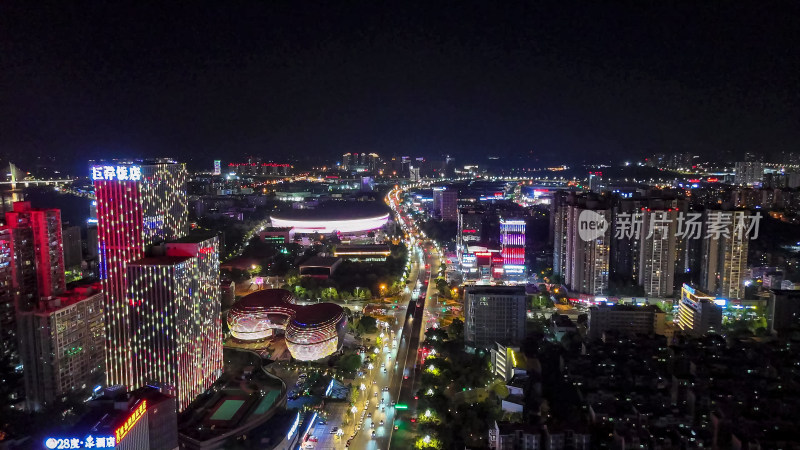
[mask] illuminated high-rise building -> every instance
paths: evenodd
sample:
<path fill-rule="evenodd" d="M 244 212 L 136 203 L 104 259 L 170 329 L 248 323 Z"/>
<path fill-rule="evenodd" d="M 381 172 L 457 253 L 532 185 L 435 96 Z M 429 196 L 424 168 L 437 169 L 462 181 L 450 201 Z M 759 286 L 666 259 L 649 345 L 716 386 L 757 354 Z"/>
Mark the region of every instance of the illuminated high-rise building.
<path fill-rule="evenodd" d="M 29 311 L 19 311 L 17 315 L 20 335 L 20 350 L 24 376 L 27 409 L 35 411 L 70 393 L 90 390 L 95 386 L 103 383 L 105 348 L 103 297 L 100 282 L 88 285 L 80 286 L 50 298 L 40 300 L 36 308 Z"/>
<path fill-rule="evenodd" d="M 172 336 L 178 336 L 185 340 L 182 344 L 188 353 L 171 355 L 176 365 L 185 357 L 194 359 L 191 371 L 178 373 L 179 380 L 174 386 L 185 386 L 174 393 L 178 400 L 180 410 L 212 384 L 222 373 L 222 332 L 218 251 L 219 239 L 216 235 L 199 233 L 187 236 L 165 244 L 167 257 L 191 257 L 195 262 L 194 275 L 190 283 L 197 284 L 190 293 L 193 297 L 188 304 L 174 306 L 187 308 L 188 321 L 184 326 L 188 328 L 188 333 L 184 335 L 177 329 L 170 332 Z"/>
<path fill-rule="evenodd" d="M 678 210 L 670 208 L 665 210 L 652 210 L 648 208 L 641 212 L 643 220 L 642 231 L 642 239 L 638 240 L 640 245 L 639 254 L 639 275 L 638 279 L 647 296 L 656 297 L 663 297 L 672 296 L 674 284 L 676 249 L 678 241 L 676 230 Z"/>
<path fill-rule="evenodd" d="M 33 310 L 41 298 L 49 298 L 62 292 L 65 286 L 60 211 L 55 209 L 32 209 L 29 202 L 14 202 L 12 211 L 6 213 L 5 217 L 7 225 L 0 229 L 0 354 L 6 362 L 15 366 L 23 362 L 21 355 L 26 349 L 21 348 L 21 344 L 30 344 L 24 339 L 19 339 L 19 315 L 24 312 Z M 11 395 L 4 401 L 14 401 L 22 397 L 23 385 L 21 383 L 10 387 Z M 29 371 L 27 367 L 23 367 L 24 373 Z"/>
<path fill-rule="evenodd" d="M 710 332 L 720 332 L 722 324 L 722 307 L 716 303 L 718 299 L 714 296 L 700 291 L 687 284 L 683 284 L 681 292 L 681 300 L 679 306 L 677 317 L 675 321 L 679 329 L 690 336 L 697 337 L 702 336 Z"/>
<path fill-rule="evenodd" d="M 99 268 L 105 296 L 107 355 L 106 360 L 107 384 L 133 386 L 132 354 L 129 304 L 133 301 L 128 299 L 128 264 L 145 256 L 146 249 L 153 244 L 183 237 L 187 228 L 187 205 L 186 190 L 187 174 L 184 165 L 170 160 L 162 159 L 140 163 L 116 161 L 92 166 L 91 171 L 97 203 Z"/>
<path fill-rule="evenodd" d="M 13 229 L 3 225 L 0 229 L 0 356 L 14 364 L 18 361 L 18 352 L 16 314 L 16 297 L 13 276 L 14 254 Z"/>
<path fill-rule="evenodd" d="M 443 220 L 454 221 L 458 221 L 458 190 L 454 188 L 440 187 L 435 187 L 433 190 L 433 210 L 436 215 Z"/>
<path fill-rule="evenodd" d="M 741 211 L 730 212 L 716 211 L 705 211 L 704 233 L 701 258 L 701 278 L 700 287 L 706 291 L 727 298 L 744 298 L 744 284 L 747 267 L 747 259 L 750 235 L 737 230 L 737 222 L 744 221 L 748 224 L 745 212 Z M 715 221 L 723 223 L 715 227 L 717 233 L 710 233 L 709 228 Z"/>
<path fill-rule="evenodd" d="M 554 262 L 554 273 L 561 275 L 563 281 L 572 291 L 589 294 L 600 295 L 607 293 L 609 281 L 611 232 L 610 222 L 611 212 L 607 198 L 590 193 L 583 195 L 570 195 L 560 200 L 555 210 L 557 216 L 554 223 L 555 247 L 558 257 Z"/>
<path fill-rule="evenodd" d="M 506 278 L 519 280 L 524 279 L 526 273 L 525 258 L 525 230 L 526 224 L 524 219 L 520 218 L 500 218 L 501 244 L 501 253 L 503 260 L 503 270 Z"/>
<path fill-rule="evenodd" d="M 15 286 L 19 295 L 18 307 L 23 310 L 28 310 L 36 306 L 38 299 L 54 296 L 65 290 L 65 283 L 62 231 L 60 209 L 32 209 L 29 202 L 15 202 L 11 212 L 6 213 L 7 226 L 12 229 L 15 262 L 12 269 Z"/>

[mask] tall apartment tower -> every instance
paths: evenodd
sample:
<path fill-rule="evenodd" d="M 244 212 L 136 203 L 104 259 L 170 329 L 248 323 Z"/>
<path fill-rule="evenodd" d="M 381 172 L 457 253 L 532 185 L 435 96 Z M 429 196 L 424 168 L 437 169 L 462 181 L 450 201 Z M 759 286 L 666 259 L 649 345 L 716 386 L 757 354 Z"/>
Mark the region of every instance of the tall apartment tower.
<path fill-rule="evenodd" d="M 556 229 L 556 239 L 565 239 L 562 260 L 558 263 L 564 266 L 563 282 L 576 292 L 598 295 L 605 294 L 608 288 L 609 280 L 611 231 L 611 211 L 605 199 L 592 194 L 569 198 L 563 218 L 561 230 Z M 588 216 L 602 220 L 606 223 L 603 230 L 592 234 L 591 239 L 585 239 L 587 229 L 582 233 L 581 228 L 590 225 L 583 220 Z M 555 245 L 561 245 L 558 240 Z"/>
<path fill-rule="evenodd" d="M 68 393 L 86 391 L 103 382 L 105 347 L 103 297 L 100 282 L 78 287 L 55 296 L 41 300 L 34 310 L 18 312 L 20 348 L 25 386 L 27 409 L 36 411 Z"/>
<path fill-rule="evenodd" d="M 727 298 L 744 298 L 744 278 L 746 274 L 749 242 L 749 236 L 740 229 L 736 230 L 738 221 L 747 221 L 746 213 L 742 211 L 729 212 L 721 211 L 705 211 L 704 232 L 701 263 L 701 290 Z M 720 222 L 726 225 L 714 227 L 720 232 L 716 233 L 709 233 L 709 229 L 714 222 Z M 720 213 L 724 218 L 720 219 Z"/>
<path fill-rule="evenodd" d="M 569 195 L 564 192 L 557 192 L 554 197 L 551 208 L 550 225 L 550 236 L 554 243 L 554 256 L 553 273 L 563 278 L 566 274 L 567 252 L 567 219 L 571 208 L 570 204 L 574 195 Z"/>
<path fill-rule="evenodd" d="M 13 211 L 6 213 L 7 226 L 13 230 L 13 245 L 16 262 L 13 266 L 13 276 L 19 296 L 18 308 L 28 310 L 36 306 L 38 299 L 54 296 L 64 291 L 65 283 L 61 217 L 59 209 L 32 209 L 29 202 L 14 202 Z"/>
<path fill-rule="evenodd" d="M 642 211 L 643 226 L 639 249 L 639 283 L 644 289 L 647 296 L 656 297 L 663 297 L 672 296 L 674 289 L 675 261 L 677 254 L 677 238 L 676 233 L 677 219 L 679 211 L 673 208 L 657 210 L 648 209 Z"/>
<path fill-rule="evenodd" d="M 629 228 L 625 231 L 622 218 L 625 217 L 629 224 L 632 221 L 643 221 L 643 214 L 647 206 L 647 199 L 638 195 L 627 198 L 619 198 L 615 200 L 612 213 L 613 233 L 614 237 L 611 248 L 611 271 L 618 278 L 639 284 L 640 266 L 640 250 L 642 237 L 641 226 L 638 235 Z"/>
<path fill-rule="evenodd" d="M 737 162 L 735 164 L 735 184 L 749 186 L 758 184 L 762 182 L 764 177 L 764 170 L 765 166 L 762 161 L 749 160 L 751 161 Z"/>
<path fill-rule="evenodd" d="M 92 166 L 91 171 L 97 202 L 98 234 L 98 248 L 101 278 L 105 295 L 106 329 L 106 364 L 107 384 L 133 386 L 135 381 L 131 362 L 133 358 L 130 323 L 130 310 L 133 306 L 128 297 L 128 264 L 144 257 L 146 249 L 153 244 L 182 237 L 187 229 L 187 203 L 186 190 L 187 174 L 184 165 L 170 160 L 160 159 L 139 164 L 131 162 L 111 162 Z"/>
<path fill-rule="evenodd" d="M 454 189 L 449 189 L 445 187 L 437 187 L 433 189 L 433 205 L 434 211 L 442 220 L 457 221 L 458 219 L 458 191 Z"/>
<path fill-rule="evenodd" d="M 26 350 L 27 339 L 20 339 L 19 313 L 35 309 L 40 299 L 49 298 L 64 291 L 65 283 L 60 211 L 55 209 L 32 209 L 29 202 L 14 202 L 12 210 L 6 213 L 6 226 L 0 228 L 0 353 L 12 364 L 26 363 L 22 357 Z M 23 383 L 12 388 L 14 398 L 22 398 Z M 23 366 L 23 372 L 29 370 Z"/>

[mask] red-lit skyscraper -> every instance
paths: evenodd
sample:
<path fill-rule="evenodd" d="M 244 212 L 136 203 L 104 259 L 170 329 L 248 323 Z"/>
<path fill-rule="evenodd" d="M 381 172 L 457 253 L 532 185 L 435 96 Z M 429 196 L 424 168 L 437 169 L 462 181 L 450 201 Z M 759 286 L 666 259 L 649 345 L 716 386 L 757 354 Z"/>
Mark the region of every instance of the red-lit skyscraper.
<path fill-rule="evenodd" d="M 13 211 L 6 213 L 7 226 L 12 230 L 13 240 L 12 244 L 15 262 L 12 266 L 12 277 L 15 289 L 20 296 L 18 306 L 25 310 L 35 307 L 38 299 L 51 297 L 65 291 L 65 282 L 61 220 L 60 209 L 32 209 L 29 202 L 14 202 Z"/>
<path fill-rule="evenodd" d="M 127 276 L 129 263 L 145 256 L 145 251 L 153 244 L 182 237 L 187 229 L 187 213 L 186 190 L 187 175 L 184 165 L 164 159 L 139 163 L 117 161 L 93 165 L 91 171 L 97 203 L 98 233 L 98 248 L 100 264 L 100 273 L 105 294 L 107 367 L 107 381 L 109 385 L 119 384 L 129 386 L 136 384 L 132 371 L 131 335 Z"/>

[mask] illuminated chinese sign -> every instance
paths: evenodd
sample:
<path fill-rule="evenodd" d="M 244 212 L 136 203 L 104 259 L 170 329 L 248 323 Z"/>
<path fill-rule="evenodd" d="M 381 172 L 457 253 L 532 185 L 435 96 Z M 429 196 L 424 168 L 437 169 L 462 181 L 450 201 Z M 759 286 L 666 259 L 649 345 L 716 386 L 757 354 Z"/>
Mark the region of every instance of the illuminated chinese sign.
<path fill-rule="evenodd" d="M 147 401 L 143 400 L 136 408 L 120 427 L 115 430 L 116 439 L 119 443 L 138 422 L 141 418 L 146 412 L 147 406 Z"/>
<path fill-rule="evenodd" d="M 127 166 L 119 165 L 115 166 L 107 165 L 102 166 L 92 166 L 91 171 L 93 180 L 118 181 L 137 181 L 141 180 L 141 167 L 137 166 Z"/>
<path fill-rule="evenodd" d="M 81 439 L 75 438 L 50 437 L 45 440 L 44 444 L 47 449 L 61 450 L 64 449 L 92 449 L 115 448 L 117 442 L 115 438 L 110 436 L 96 436 L 89 435 Z"/>

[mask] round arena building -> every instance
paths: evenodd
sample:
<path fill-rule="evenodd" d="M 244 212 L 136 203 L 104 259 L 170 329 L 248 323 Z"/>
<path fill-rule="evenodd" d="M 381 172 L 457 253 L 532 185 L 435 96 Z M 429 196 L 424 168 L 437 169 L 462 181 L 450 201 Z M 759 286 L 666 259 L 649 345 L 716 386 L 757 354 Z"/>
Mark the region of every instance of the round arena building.
<path fill-rule="evenodd" d="M 273 227 L 291 227 L 295 233 L 306 234 L 318 233 L 323 234 L 328 234 L 336 232 L 343 233 L 354 233 L 365 232 L 380 228 L 388 222 L 390 217 L 390 212 L 383 203 L 375 202 L 348 202 L 330 201 L 322 204 L 318 207 L 313 209 L 294 209 L 271 214 L 270 219 Z"/>
<path fill-rule="evenodd" d="M 227 322 L 232 335 L 235 339 L 243 341 L 256 341 L 270 337 L 279 332 L 284 335 L 288 349 L 296 360 L 310 361 L 320 359 L 337 351 L 342 345 L 347 324 L 347 318 L 342 307 L 332 303 L 322 303 L 311 305 L 297 305 L 291 292 L 281 289 L 267 289 L 247 295 L 234 304 L 228 314 Z"/>

